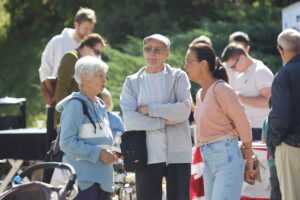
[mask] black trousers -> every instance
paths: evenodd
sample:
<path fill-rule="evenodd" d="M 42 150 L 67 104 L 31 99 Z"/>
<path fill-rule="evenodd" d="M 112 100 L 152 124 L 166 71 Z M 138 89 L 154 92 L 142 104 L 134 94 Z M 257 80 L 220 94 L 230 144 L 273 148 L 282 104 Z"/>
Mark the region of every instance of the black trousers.
<path fill-rule="evenodd" d="M 51 142 L 56 139 L 57 133 L 55 128 L 54 127 L 54 117 L 55 107 L 48 107 L 47 110 L 47 127 L 48 143 L 49 149 L 51 146 Z M 47 169 L 45 170 L 44 171 L 43 182 L 50 183 L 52 175 L 54 170 L 52 169 Z M 45 155 L 45 161 L 47 162 L 52 161 L 49 156 L 50 155 Z"/>
<path fill-rule="evenodd" d="M 269 168 L 270 172 L 270 176 L 271 190 L 271 200 L 281 200 L 282 198 L 280 189 L 279 182 L 277 174 L 277 171 L 275 166 Z"/>
<path fill-rule="evenodd" d="M 170 164 L 166 165 L 166 163 L 159 163 L 155 164 L 151 164 L 146 166 L 147 167 L 140 168 L 136 170 L 136 180 L 137 196 L 137 200 L 162 200 L 162 181 L 164 176 L 166 178 L 167 186 L 166 184 L 167 192 L 167 200 L 189 200 L 190 198 L 189 191 L 190 185 L 191 167 L 191 163 Z"/>
<path fill-rule="evenodd" d="M 47 131 L 49 143 L 54 140 L 56 139 L 56 134 L 57 136 L 56 129 L 54 126 L 54 119 L 55 107 L 48 107 L 47 110 Z"/>

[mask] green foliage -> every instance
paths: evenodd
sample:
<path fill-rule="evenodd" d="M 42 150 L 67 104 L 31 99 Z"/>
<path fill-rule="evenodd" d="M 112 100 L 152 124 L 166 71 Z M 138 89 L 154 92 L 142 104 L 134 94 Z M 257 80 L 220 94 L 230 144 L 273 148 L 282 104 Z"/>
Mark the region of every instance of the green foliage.
<path fill-rule="evenodd" d="M 112 49 L 108 47 L 105 51 L 104 60 L 108 63 L 109 67 L 109 69 L 107 75 L 108 77 L 107 88 L 111 91 L 113 99 L 114 106 L 114 110 L 120 110 L 119 104 L 119 100 L 123 84 L 127 76 L 136 72 L 140 67 L 144 65 L 144 62 L 141 56 L 137 57 L 131 56 L 127 54 L 125 54 L 117 50 Z"/>
<path fill-rule="evenodd" d="M 9 39 L 7 41 L 1 42 L 0 47 L 0 54 L 3 55 L 0 64 L 1 77 L 0 80 L 0 96 L 2 97 L 6 96 L 19 98 L 24 97 L 27 99 L 27 109 L 29 112 L 29 121 L 33 120 L 32 119 L 37 113 L 45 111 L 44 106 L 41 100 L 39 89 L 38 70 L 41 53 L 40 46 L 43 46 L 40 41 L 34 40 L 25 40 L 21 42 L 15 40 Z"/>
<path fill-rule="evenodd" d="M 223 50 L 228 43 L 228 38 L 230 34 L 236 31 L 242 31 L 248 33 L 251 39 L 251 49 L 250 54 L 254 57 L 263 61 L 268 66 L 269 66 L 274 73 L 278 70 L 281 65 L 280 57 L 275 48 L 277 37 L 281 30 L 281 18 L 280 10 L 281 9 L 267 6 L 260 6 L 254 9 L 254 8 L 248 5 L 241 5 L 239 6 L 231 4 L 224 4 L 224 9 L 215 10 L 215 16 L 210 18 L 204 16 L 201 21 L 198 22 L 200 28 L 192 29 L 183 33 L 177 34 L 171 37 L 173 44 L 172 48 L 179 55 L 185 55 L 188 44 L 195 38 L 200 35 L 205 35 L 211 38 L 213 46 L 216 51 L 217 55 L 221 56 Z"/>
<path fill-rule="evenodd" d="M 142 55 L 142 51 L 143 41 L 139 38 L 131 36 L 127 36 L 127 40 L 126 43 L 121 46 L 121 51 L 125 53 L 134 56 L 140 56 Z"/>
<path fill-rule="evenodd" d="M 7 1 L 8 0 L 4 0 L 0 1 L 0 39 L 3 38 L 1 39 L 6 39 L 7 34 L 6 31 L 7 33 L 7 28 L 10 23 L 9 13 L 4 9 L 4 6 Z"/>
<path fill-rule="evenodd" d="M 123 43 L 127 38 L 123 36 L 130 35 L 141 38 L 145 37 L 147 35 L 157 32 L 164 34 L 168 34 L 177 31 L 191 27 L 193 23 L 193 16 L 189 12 L 193 9 L 192 0 L 180 0 L 176 1 L 166 0 L 145 0 L 141 1 L 131 0 L 102 0 L 100 5 L 99 12 L 102 28 L 99 30 L 111 41 L 116 40 L 115 43 L 119 47 L 119 42 Z"/>

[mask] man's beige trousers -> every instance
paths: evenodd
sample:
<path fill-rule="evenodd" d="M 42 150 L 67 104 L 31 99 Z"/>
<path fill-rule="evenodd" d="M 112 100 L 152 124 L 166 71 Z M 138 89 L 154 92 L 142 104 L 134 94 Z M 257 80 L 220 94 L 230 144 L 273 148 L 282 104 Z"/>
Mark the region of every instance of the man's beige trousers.
<path fill-rule="evenodd" d="M 300 200 L 300 148 L 298 148 L 288 145 L 283 142 L 278 146 L 276 147 L 275 156 L 275 163 L 277 170 L 278 177 L 282 196 L 282 200 Z"/>

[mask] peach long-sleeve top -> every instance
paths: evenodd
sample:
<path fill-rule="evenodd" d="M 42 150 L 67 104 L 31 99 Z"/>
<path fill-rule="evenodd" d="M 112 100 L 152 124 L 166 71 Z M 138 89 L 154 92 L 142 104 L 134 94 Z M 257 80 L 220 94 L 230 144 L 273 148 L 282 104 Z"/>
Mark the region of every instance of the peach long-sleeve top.
<path fill-rule="evenodd" d="M 198 140 L 201 142 L 207 142 L 211 141 L 228 134 L 234 137 L 239 137 L 242 142 L 247 142 L 252 141 L 252 134 L 249 120 L 248 119 L 244 107 L 238 97 L 234 90 L 224 81 L 218 80 L 209 87 L 205 96 L 202 101 L 201 96 L 202 88 L 197 92 L 196 99 L 196 108 L 194 112 L 194 117 L 197 125 L 198 131 Z"/>

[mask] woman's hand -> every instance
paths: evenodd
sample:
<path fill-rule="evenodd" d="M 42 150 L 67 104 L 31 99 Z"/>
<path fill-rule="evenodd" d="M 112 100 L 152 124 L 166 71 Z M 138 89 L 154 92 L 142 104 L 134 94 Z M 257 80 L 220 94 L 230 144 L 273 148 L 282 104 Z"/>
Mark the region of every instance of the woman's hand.
<path fill-rule="evenodd" d="M 258 169 L 258 161 L 257 157 L 254 153 L 252 149 L 252 143 L 251 141 L 242 144 L 241 149 L 242 154 L 246 162 L 245 164 L 245 168 L 244 181 L 248 183 L 253 185 L 255 182 L 256 177 L 259 172 Z"/>
<path fill-rule="evenodd" d="M 259 169 L 259 163 L 256 155 L 251 156 L 253 157 L 247 159 L 245 164 L 245 168 L 244 181 L 248 183 L 249 184 L 253 185 L 255 182 L 257 175 L 258 177 Z"/>
<path fill-rule="evenodd" d="M 112 152 L 110 150 L 104 149 L 100 152 L 99 160 L 100 159 L 103 163 L 108 164 L 118 161 L 118 157 Z"/>

